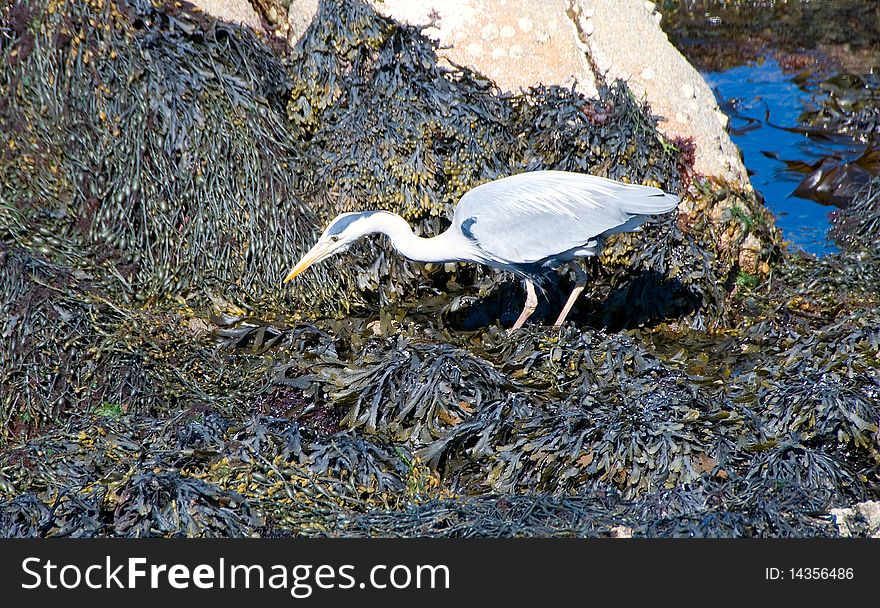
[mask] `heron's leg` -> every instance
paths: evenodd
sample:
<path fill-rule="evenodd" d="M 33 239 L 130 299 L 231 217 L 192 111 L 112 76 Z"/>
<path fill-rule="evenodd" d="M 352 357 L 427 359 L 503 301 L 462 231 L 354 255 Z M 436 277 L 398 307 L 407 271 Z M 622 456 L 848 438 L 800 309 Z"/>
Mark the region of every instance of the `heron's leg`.
<path fill-rule="evenodd" d="M 523 310 L 516 322 L 510 329 L 508 333 L 510 333 L 522 327 L 525 322 L 534 312 L 537 306 L 537 297 L 534 283 L 530 278 L 525 281 L 527 296 Z"/>
<path fill-rule="evenodd" d="M 572 266 L 575 272 L 575 285 L 566 303 L 554 325 L 561 326 L 565 321 L 569 313 L 575 302 L 585 288 L 587 279 L 587 275 L 576 262 L 572 262 Z"/>

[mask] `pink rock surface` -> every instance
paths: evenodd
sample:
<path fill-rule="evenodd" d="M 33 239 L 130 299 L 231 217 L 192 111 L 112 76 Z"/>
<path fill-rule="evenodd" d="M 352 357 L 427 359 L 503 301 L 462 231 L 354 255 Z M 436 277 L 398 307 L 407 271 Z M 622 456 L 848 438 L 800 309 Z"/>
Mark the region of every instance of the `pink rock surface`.
<path fill-rule="evenodd" d="M 232 23 L 244 24 L 249 26 L 256 30 L 261 30 L 261 21 L 248 0 L 187 0 L 204 12 L 222 20 Z"/>

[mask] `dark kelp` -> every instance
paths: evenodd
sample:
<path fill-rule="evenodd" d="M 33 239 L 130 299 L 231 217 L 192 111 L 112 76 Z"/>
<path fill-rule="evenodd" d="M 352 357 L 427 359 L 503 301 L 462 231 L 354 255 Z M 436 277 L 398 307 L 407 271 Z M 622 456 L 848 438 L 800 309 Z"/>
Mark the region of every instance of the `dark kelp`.
<path fill-rule="evenodd" d="M 816 107 L 807 109 L 800 117 L 800 122 L 810 128 L 835 133 L 842 133 L 864 142 L 880 137 L 880 74 L 872 72 L 864 75 L 845 73 L 836 74 L 824 79 L 818 84 L 816 96 Z"/>
<path fill-rule="evenodd" d="M 877 251 L 880 240 L 880 179 L 874 179 L 856 195 L 851 203 L 844 209 L 836 211 L 833 216 L 833 222 L 832 233 L 837 240 L 851 249 L 866 249 L 868 256 Z"/>
<path fill-rule="evenodd" d="M 122 297 L 146 302 L 184 300 L 201 309 L 219 297 L 245 305 L 271 295 L 273 301 L 294 293 L 277 289 L 286 264 L 314 239 L 317 219 L 293 191 L 296 143 L 283 110 L 291 81 L 279 58 L 249 30 L 217 22 L 170 7 L 160 10 L 147 1 L 80 1 L 16 2 L 16 11 L 27 13 L 26 27 L 9 51 L 17 60 L 4 72 L 3 129 L 12 142 L 0 155 L 4 199 L 24 227 L 21 242 L 70 265 L 95 267 L 112 280 L 112 289 Z M 321 291 L 351 292 L 343 278 L 325 268 L 299 285 L 299 304 L 322 299 Z"/>
<path fill-rule="evenodd" d="M 470 536 L 794 536 L 835 535 L 827 509 L 879 495 L 880 265 L 876 244 L 876 189 L 867 189 L 837 218 L 846 239 L 841 253 L 821 260 L 782 251 L 770 215 L 748 194 L 694 175 L 688 169 L 686 142 L 665 142 L 649 113 L 620 82 L 601 86 L 598 100 L 558 87 L 541 87 L 510 97 L 470 69 L 439 66 L 433 45 L 419 30 L 379 16 L 360 1 L 322 2 L 314 22 L 294 50 L 188 10 L 139 0 L 17 1 L 1 13 L 0 117 L 5 139 L 0 144 L 0 381 L 0 531 L 7 536 L 274 536 L 307 535 Z M 469 265 L 447 268 L 404 262 L 380 240 L 316 268 L 289 290 L 277 282 L 332 214 L 375 206 L 403 213 L 423 234 L 442 229 L 458 197 L 468 188 L 501 175 L 537 168 L 579 170 L 686 191 L 681 212 L 609 241 L 569 328 L 531 326 L 509 338 L 494 322 L 516 312 L 522 289 L 508 277 Z M 538 312 L 551 318 L 553 302 Z"/>

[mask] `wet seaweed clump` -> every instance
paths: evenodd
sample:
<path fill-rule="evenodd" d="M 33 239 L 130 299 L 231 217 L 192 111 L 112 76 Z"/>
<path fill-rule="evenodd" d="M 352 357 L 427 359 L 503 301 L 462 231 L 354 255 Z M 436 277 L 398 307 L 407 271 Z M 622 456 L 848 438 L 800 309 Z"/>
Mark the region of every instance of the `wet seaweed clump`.
<path fill-rule="evenodd" d="M 219 352 L 208 322 L 182 310 L 169 311 L 128 308 L 120 304 L 87 272 L 57 266 L 43 256 L 0 243 L 0 283 L 3 342 L 0 348 L 0 437 L 3 441 L 34 436 L 77 415 L 163 415 L 181 408 L 210 406 L 226 416 L 248 414 L 256 408 L 258 390 L 267 385 L 272 364 L 248 353 L 232 356 Z"/>
<path fill-rule="evenodd" d="M 880 179 L 874 179 L 855 196 L 851 204 L 845 208 L 835 212 L 833 216 L 833 225 L 831 233 L 835 236 L 838 241 L 852 249 L 868 249 L 869 253 L 876 252 L 880 243 Z"/>
<path fill-rule="evenodd" d="M 446 473 L 458 477 L 466 487 L 488 485 L 500 492 L 526 488 L 536 492 L 564 493 L 613 486 L 625 499 L 695 481 L 710 473 L 725 475 L 722 465 L 738 437 L 747 435 L 746 418 L 733 404 L 712 398 L 694 389 L 688 379 L 666 368 L 659 360 L 624 337 L 565 332 L 557 345 L 533 338 L 519 343 L 510 362 L 512 375 L 553 381 L 551 385 L 538 386 L 540 396 L 559 396 L 560 400 L 544 400 L 532 392 L 491 402 L 466 423 L 423 451 L 429 462 L 445 463 Z M 490 470 L 488 476 L 469 476 L 467 462 L 481 462 L 476 471 Z"/>
<path fill-rule="evenodd" d="M 72 273 L 22 249 L 9 247 L 0 241 L 0 285 L 3 346 L 0 350 L 0 438 L 34 435 L 43 425 L 50 425 L 75 413 L 95 410 L 108 404 L 125 407 L 134 399 L 148 400 L 153 389 L 143 358 L 138 352 L 129 352 L 113 334 L 113 328 L 121 322 L 121 316 L 112 303 L 86 273 Z"/>
<path fill-rule="evenodd" d="M 847 134 L 862 142 L 870 141 L 880 136 L 880 74 L 872 73 L 861 75 L 843 72 L 820 81 L 816 95 L 817 108 L 808 110 L 801 115 L 799 121 L 809 127 L 835 133 Z"/>
<path fill-rule="evenodd" d="M 292 84 L 279 56 L 250 30 L 212 20 L 169 4 L 155 5 L 147 0 L 97 1 L 17 0 L 12 12 L 27 15 L 27 27 L 6 47 L 4 55 L 17 58 L 3 70 L 0 121 L 9 137 L 0 153 L 1 216 L 19 225 L 12 236 L 18 244 L 40 250 L 55 261 L 94 272 L 122 297 L 143 302 L 187 301 L 197 308 L 244 306 L 269 298 L 303 305 L 320 299 L 321 293 L 353 292 L 343 277 L 320 270 L 293 292 L 276 289 L 286 264 L 314 240 L 315 216 L 294 191 L 297 143 L 283 109 Z"/>
<path fill-rule="evenodd" d="M 865 189 L 839 217 L 842 252 L 820 259 L 784 251 L 770 216 L 752 195 L 688 172 L 687 146 L 661 138 L 650 111 L 620 83 L 600 83 L 598 98 L 588 99 L 574 89 L 541 86 L 510 97 L 472 70 L 441 64 L 423 31 L 378 15 L 363 1 L 324 2 L 294 50 L 178 6 L 143 0 L 18 0 L 2 10 L 0 88 L 0 337 L 0 534 L 7 536 L 807 536 L 840 534 L 829 512 L 880 497 L 880 333 L 880 282 L 874 188 Z M 424 235 L 443 229 L 460 194 L 480 183 L 515 172 L 544 168 L 577 170 L 684 192 L 680 212 L 608 241 L 570 325 L 549 329 L 537 321 L 510 336 L 496 322 L 521 305 L 521 289 L 507 277 L 478 267 L 417 265 L 403 261 L 382 242 L 366 243 L 283 291 L 277 281 L 329 217 L 341 211 L 374 207 L 400 212 Z M 545 294 L 552 300 L 569 285 L 565 275 Z"/>
<path fill-rule="evenodd" d="M 337 434 L 319 441 L 291 420 L 257 416 L 233 425 L 215 413 L 188 412 L 163 421 L 128 416 L 74 417 L 78 431 L 55 430 L 14 449 L 5 450 L 0 471 L 0 526 L 3 536 L 257 536 L 270 529 L 284 528 L 298 534 L 330 533 L 348 514 L 371 508 L 397 508 L 422 494 L 441 497 L 435 478 L 405 452 L 347 434 Z"/>
<path fill-rule="evenodd" d="M 349 428 L 362 428 L 366 433 L 375 434 L 381 429 L 381 434 L 394 443 L 407 442 L 415 447 L 426 444 L 443 435 L 445 431 L 466 419 L 487 399 L 497 398 L 510 382 L 489 364 L 470 355 L 465 351 L 446 345 L 412 343 L 401 337 L 388 345 L 368 344 L 360 354 L 343 368 L 316 366 L 312 368 L 315 380 L 323 385 L 324 391 L 332 391 L 331 397 L 337 406 L 347 411 L 340 425 Z"/>

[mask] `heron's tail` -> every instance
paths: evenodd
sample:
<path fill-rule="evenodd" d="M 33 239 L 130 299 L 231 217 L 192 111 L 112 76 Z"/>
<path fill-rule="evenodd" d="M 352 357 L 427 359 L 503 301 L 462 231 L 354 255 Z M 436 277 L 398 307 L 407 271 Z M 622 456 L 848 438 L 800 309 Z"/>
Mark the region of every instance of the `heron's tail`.
<path fill-rule="evenodd" d="M 665 213 L 673 210 L 677 207 L 680 201 L 679 197 L 656 188 L 648 187 L 639 187 L 639 196 L 629 195 L 621 206 L 626 213 L 631 214 L 631 218 L 619 226 L 603 232 L 599 237 L 601 241 L 614 234 L 625 232 L 631 232 L 640 231 L 640 227 L 654 215 Z"/>
<path fill-rule="evenodd" d="M 668 193 L 660 189 L 646 186 L 637 186 L 638 189 L 631 192 L 627 192 L 625 197 L 621 197 L 621 209 L 627 213 L 635 215 L 652 215 L 665 213 L 674 210 L 678 205 L 680 201 L 679 197 L 673 194 Z"/>

